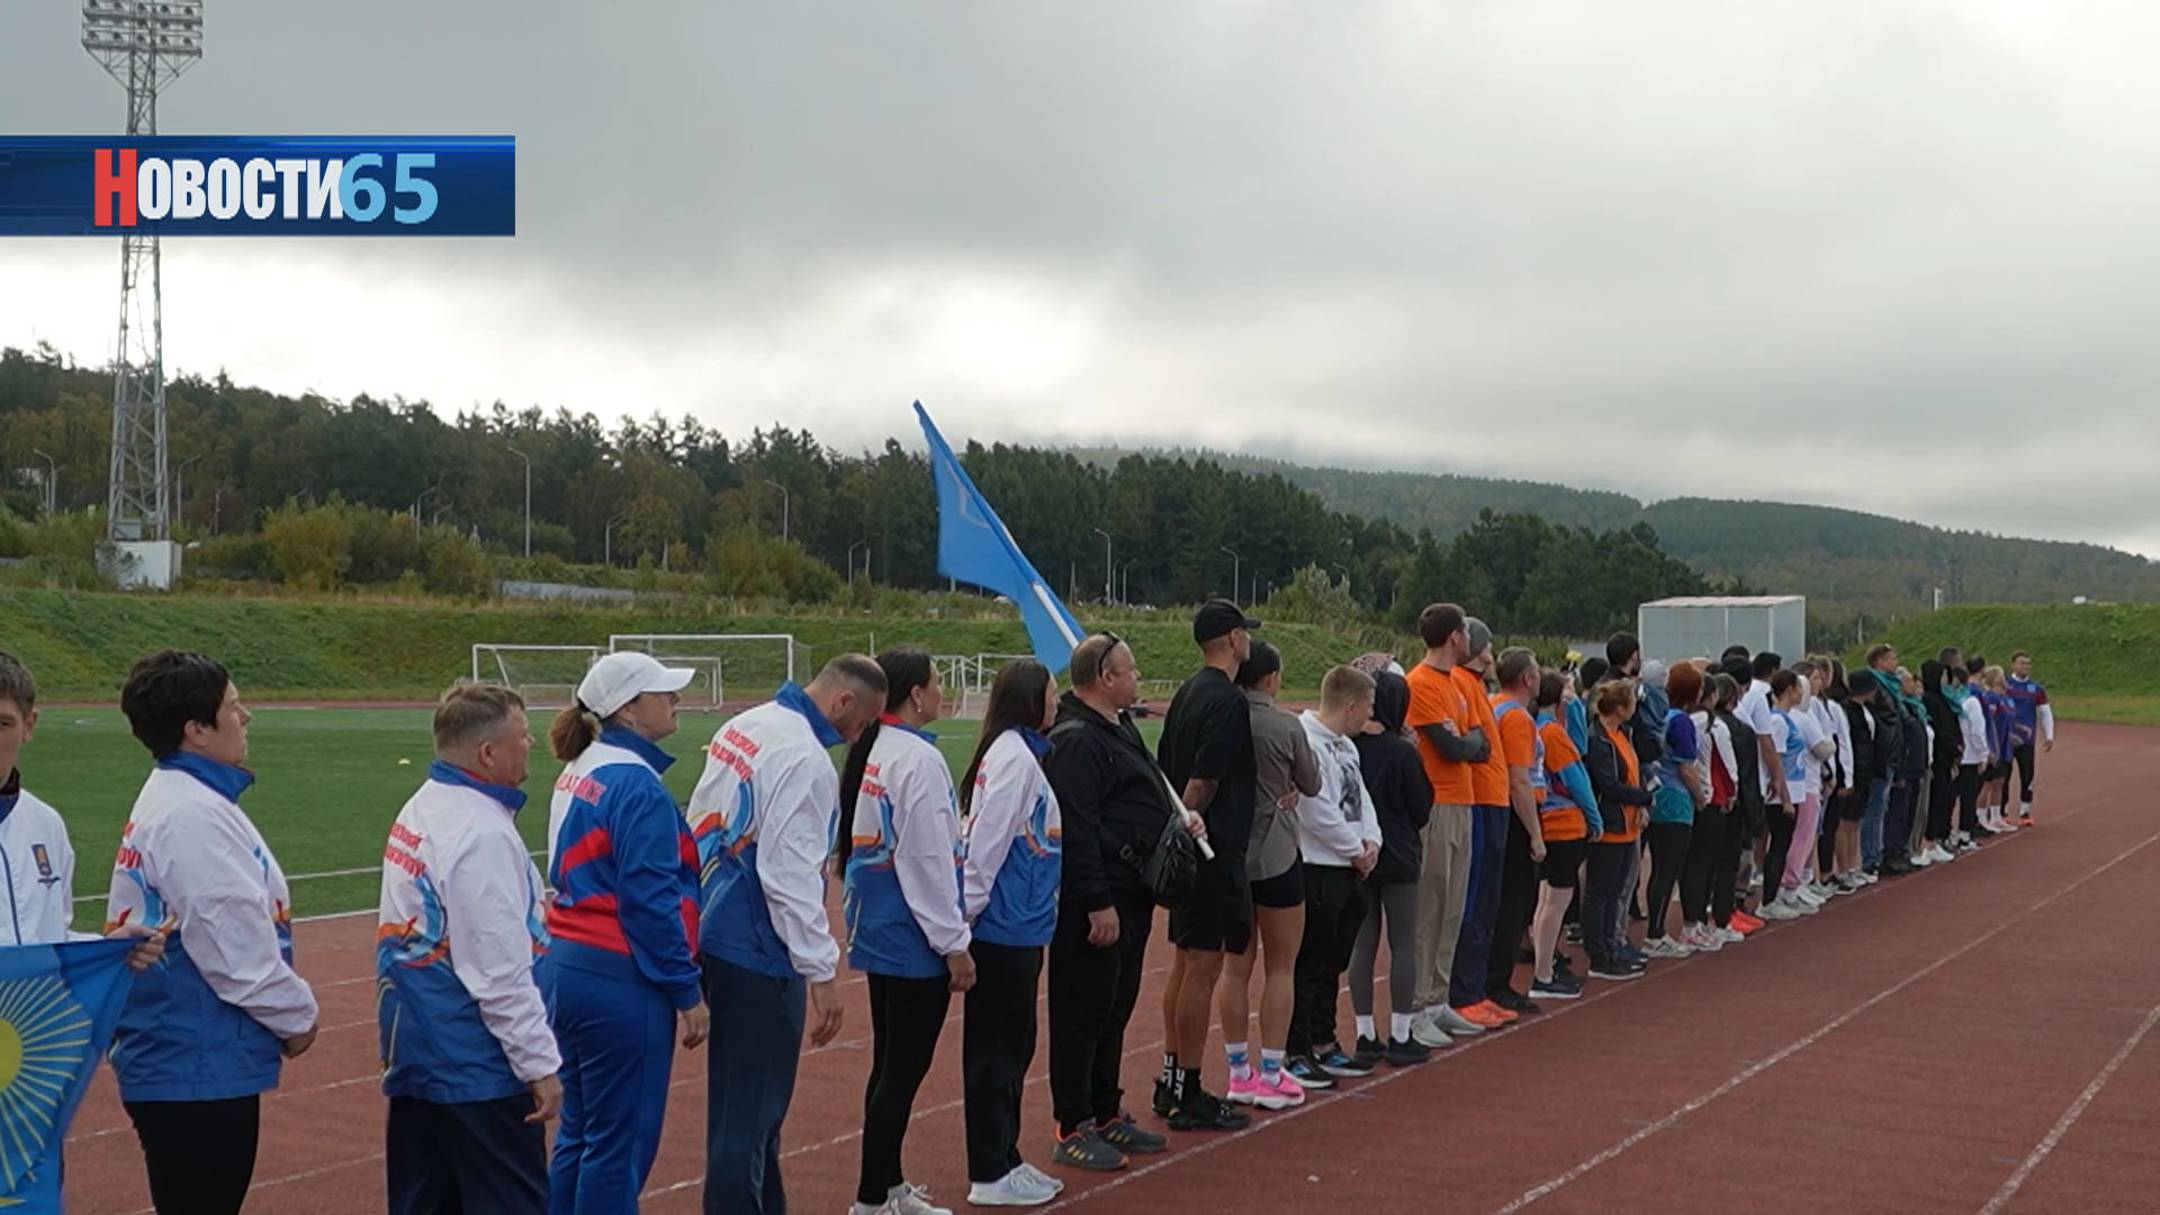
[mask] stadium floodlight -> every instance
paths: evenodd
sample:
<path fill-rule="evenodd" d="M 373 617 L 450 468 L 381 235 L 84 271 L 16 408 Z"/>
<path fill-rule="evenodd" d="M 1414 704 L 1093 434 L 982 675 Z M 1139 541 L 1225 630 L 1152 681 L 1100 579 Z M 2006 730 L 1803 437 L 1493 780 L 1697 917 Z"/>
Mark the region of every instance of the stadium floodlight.
<path fill-rule="evenodd" d="M 113 541 L 165 540 L 169 535 L 166 396 L 163 376 L 161 274 L 157 234 L 131 232 L 123 235 L 118 341 L 115 353 L 107 532 Z M 83 0 L 82 46 L 126 91 L 128 137 L 157 135 L 157 102 L 160 90 L 201 58 L 203 51 L 203 6 L 200 0 Z"/>

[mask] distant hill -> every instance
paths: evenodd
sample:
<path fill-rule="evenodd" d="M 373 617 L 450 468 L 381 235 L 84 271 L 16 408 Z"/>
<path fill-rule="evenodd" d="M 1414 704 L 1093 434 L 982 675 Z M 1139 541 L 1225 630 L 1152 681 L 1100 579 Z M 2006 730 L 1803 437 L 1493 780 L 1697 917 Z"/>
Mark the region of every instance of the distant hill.
<path fill-rule="evenodd" d="M 1277 475 L 1318 495 L 1332 509 L 1389 519 L 1409 529 L 1429 528 L 1441 539 L 1466 529 L 1483 509 L 1532 512 L 1558 524 L 1605 529 L 1646 521 L 1658 532 L 1664 550 L 1707 573 L 1737 578 L 1752 588 L 1808 594 L 1812 631 L 1848 639 L 1856 627 L 1865 632 L 1933 607 L 1933 589 L 1942 587 L 1946 603 L 2066 603 L 2080 595 L 2096 601 L 2160 601 L 2160 562 L 2094 544 L 2012 538 L 1940 528 L 1842 508 L 1765 502 L 1682 498 L 1646 505 L 1624 494 L 1532 482 L 1455 475 L 1314 468 L 1263 458 L 1188 450 L 1165 453 L 1214 461 L 1233 470 Z M 1074 455 L 1110 466 L 1127 452 L 1112 448 L 1082 448 Z"/>

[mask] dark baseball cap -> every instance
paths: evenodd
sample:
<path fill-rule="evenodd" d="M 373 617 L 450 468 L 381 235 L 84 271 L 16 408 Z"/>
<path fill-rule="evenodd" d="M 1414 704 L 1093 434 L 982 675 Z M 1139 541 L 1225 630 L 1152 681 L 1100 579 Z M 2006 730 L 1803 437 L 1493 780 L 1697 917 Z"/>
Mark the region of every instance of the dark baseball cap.
<path fill-rule="evenodd" d="M 1261 627 L 1261 622 L 1248 616 L 1236 603 L 1224 598 L 1216 598 L 1205 603 L 1196 612 L 1193 623 L 1193 635 L 1196 643 L 1203 644 L 1226 635 L 1238 629 L 1254 630 Z"/>

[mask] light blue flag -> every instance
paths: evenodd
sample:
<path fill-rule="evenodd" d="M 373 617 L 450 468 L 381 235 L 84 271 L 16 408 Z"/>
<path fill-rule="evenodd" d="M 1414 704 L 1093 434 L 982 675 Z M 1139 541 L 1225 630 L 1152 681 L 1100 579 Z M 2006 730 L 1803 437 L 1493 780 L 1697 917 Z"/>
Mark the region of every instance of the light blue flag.
<path fill-rule="evenodd" d="M 949 578 L 1003 594 L 1018 607 L 1035 655 L 1054 674 L 1063 673 L 1082 635 L 1081 627 L 1035 569 L 965 471 L 919 401 L 914 405 L 929 447 L 929 462 L 939 506 L 938 570 Z"/>
<path fill-rule="evenodd" d="M 60 1155 L 70 1121 L 109 1043 L 133 978 L 124 965 L 133 940 L 92 940 L 53 945 L 0 948 L 0 1210 L 12 1208 L 43 1212 L 60 1210 Z"/>

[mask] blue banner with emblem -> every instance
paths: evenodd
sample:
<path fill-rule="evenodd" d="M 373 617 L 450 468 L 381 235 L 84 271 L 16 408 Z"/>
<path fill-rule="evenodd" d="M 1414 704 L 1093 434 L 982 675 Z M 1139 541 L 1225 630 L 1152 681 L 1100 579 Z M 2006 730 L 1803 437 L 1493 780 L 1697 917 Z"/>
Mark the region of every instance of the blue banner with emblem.
<path fill-rule="evenodd" d="M 60 1210 L 60 1155 L 72 1117 L 110 1041 L 132 982 L 124 961 L 135 942 L 125 939 L 0 948 L 0 1209 Z"/>

